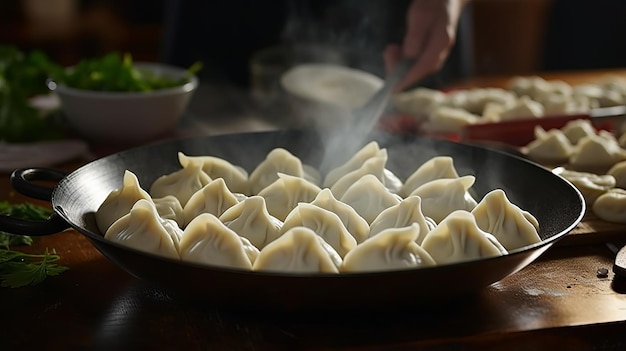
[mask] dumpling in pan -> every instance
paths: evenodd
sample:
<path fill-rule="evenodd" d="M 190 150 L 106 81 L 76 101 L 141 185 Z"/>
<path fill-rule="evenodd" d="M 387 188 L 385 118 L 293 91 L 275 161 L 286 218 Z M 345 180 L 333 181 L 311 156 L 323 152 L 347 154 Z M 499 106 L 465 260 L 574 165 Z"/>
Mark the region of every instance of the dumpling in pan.
<path fill-rule="evenodd" d="M 484 231 L 491 234 L 509 251 L 540 242 L 541 240 L 538 234 L 538 221 L 529 212 L 521 210 L 518 206 L 510 202 L 505 193 L 502 189 L 495 189 L 488 193 L 478 204 L 471 213 L 474 215 L 478 227 Z"/>
<path fill-rule="evenodd" d="M 434 266 L 435 262 L 430 255 L 421 247 L 416 243 L 420 230 L 416 223 L 406 227 L 386 229 L 362 243 L 348 253 L 344 259 L 340 270 L 343 272 L 366 272 L 411 269 L 421 267 Z"/>
<path fill-rule="evenodd" d="M 123 216 L 112 224 L 108 229 L 104 235 L 105 239 L 115 242 L 134 249 L 174 259 L 180 259 L 178 249 L 183 233 L 175 221 L 161 218 L 158 214 L 154 205 L 150 200 L 140 199 L 131 209 L 129 213 Z"/>
<path fill-rule="evenodd" d="M 317 195 L 321 190 L 319 187 L 309 182 L 303 178 L 280 173 L 277 180 L 259 192 L 259 196 L 265 198 L 268 211 L 271 215 L 282 221 L 284 221 L 287 216 L 296 206 L 300 202 L 304 202 L 308 203 L 315 199 Z"/>
<path fill-rule="evenodd" d="M 616 163 L 622 161 L 626 160 L 626 150 L 620 148 L 619 144 L 613 140 L 598 135 L 583 137 L 573 151 L 570 157 L 569 162 L 572 168 L 576 170 L 597 172 L 598 170 L 602 170 L 606 171 Z"/>
<path fill-rule="evenodd" d="M 581 193 L 587 205 L 592 205 L 598 197 L 616 186 L 616 179 L 611 175 L 598 175 L 594 173 L 582 172 L 570 170 L 560 167 L 553 169 L 553 173 L 557 174 L 571 182 Z"/>
<path fill-rule="evenodd" d="M 358 151 L 345 163 L 329 171 L 324 180 L 323 187 L 328 188 L 332 187 L 337 181 L 345 175 L 360 168 L 366 161 L 380 155 L 381 150 L 378 143 L 373 141 L 364 146 Z"/>
<path fill-rule="evenodd" d="M 152 197 L 157 198 L 164 197 L 168 195 L 172 195 L 176 197 L 184 208 L 187 202 L 195 192 L 207 185 L 212 180 L 207 174 L 203 172 L 201 163 L 191 163 L 177 171 L 161 176 L 154 181 L 150 188 L 149 192 Z"/>
<path fill-rule="evenodd" d="M 422 202 L 420 196 L 409 196 L 398 204 L 383 210 L 370 225 L 370 237 L 374 236 L 386 229 L 410 226 L 416 224 L 419 230 L 419 234 L 416 239 L 416 244 L 421 244 L 425 235 L 431 230 L 435 228 L 430 226 L 423 213 L 421 207 Z"/>
<path fill-rule="evenodd" d="M 453 178 L 458 178 L 459 176 L 454 164 L 453 158 L 449 156 L 435 156 L 422 164 L 410 175 L 404 183 L 399 193 L 403 197 L 407 197 L 412 192 L 420 186 L 432 180 L 446 178 L 444 179 Z"/>
<path fill-rule="evenodd" d="M 484 231 L 479 228 L 473 215 L 467 211 L 459 210 L 453 212 L 447 217 L 434 229 L 426 235 L 422 244 L 422 248 L 427 251 L 438 265 L 462 262 L 496 256 L 501 256 L 507 254 L 507 250 L 498 241 L 493 235 Z"/>
<path fill-rule="evenodd" d="M 619 188 L 614 188 L 599 196 L 592 206 L 592 211 L 600 218 L 606 221 L 615 223 L 626 224 L 626 190 Z"/>
<path fill-rule="evenodd" d="M 248 239 L 252 244 L 261 249 L 281 235 L 282 222 L 268 213 L 264 197 L 252 196 L 226 210 L 219 218 L 227 227 L 234 231 L 239 235 Z"/>
<path fill-rule="evenodd" d="M 202 166 L 202 170 L 212 179 L 223 178 L 230 191 L 236 193 L 248 194 L 248 174 L 246 170 L 241 167 L 236 166 L 224 159 L 212 156 L 188 156 L 181 152 L 178 155 L 180 164 L 185 167 L 191 162 L 199 162 Z"/>
<path fill-rule="evenodd" d="M 626 189 L 626 161 L 623 161 L 619 162 L 614 165 L 608 170 L 607 175 L 614 177 L 615 181 L 615 187 Z"/>
<path fill-rule="evenodd" d="M 294 227 L 277 239 L 270 243 L 261 250 L 252 268 L 255 271 L 267 271 L 297 273 L 339 273 L 338 268 L 341 264 L 341 258 L 330 245 L 326 243 L 323 239 L 310 229 L 305 227 Z"/>
<path fill-rule="evenodd" d="M 197 216 L 202 213 L 210 213 L 218 217 L 229 208 L 237 204 L 238 202 L 237 198 L 230 192 L 223 178 L 219 178 L 212 181 L 192 195 L 192 196 L 184 207 L 183 209 L 185 224 L 186 225 L 190 222 Z"/>
<path fill-rule="evenodd" d="M 344 195 L 348 188 L 365 175 L 373 175 L 382 183 L 386 158 L 380 157 L 373 157 L 364 162 L 362 166 L 355 170 L 348 173 L 339 179 L 330 187 L 331 191 L 335 197 L 340 198 Z"/>
<path fill-rule="evenodd" d="M 468 175 L 453 179 L 439 179 L 431 181 L 419 187 L 410 194 L 411 196 L 416 195 L 422 198 L 422 211 L 424 216 L 432 218 L 436 223 L 440 222 L 449 214 L 456 210 L 472 211 L 477 204 L 477 202 L 468 191 L 475 182 L 475 176 Z"/>
<path fill-rule="evenodd" d="M 249 253 L 256 250 L 248 245 L 249 241 L 241 237 L 227 227 L 216 217 L 212 214 L 208 213 L 203 213 L 193 219 L 184 230 L 180 245 L 180 256 L 182 260 L 188 262 L 249 270 L 253 267 L 251 259 L 259 255 Z"/>
<path fill-rule="evenodd" d="M 134 204 L 141 199 L 151 200 L 150 196 L 146 191 L 142 189 L 135 174 L 130 171 L 126 170 L 123 177 L 122 187 L 114 190 L 110 192 L 104 201 L 99 207 L 95 214 L 96 223 L 101 233 L 105 233 L 111 224 L 123 216 L 129 213 Z"/>
<path fill-rule="evenodd" d="M 306 227 L 312 230 L 334 248 L 337 253 L 342 257 L 357 245 L 356 239 L 351 235 L 336 214 L 317 206 L 305 203 L 300 203 L 286 218 L 281 231 L 284 233 L 295 227 Z"/>
<path fill-rule="evenodd" d="M 350 206 L 336 199 L 328 187 L 321 190 L 311 204 L 335 213 L 340 219 L 350 234 L 356 239 L 357 243 L 361 243 L 369 237 L 370 228 L 366 220 L 362 217 Z"/>
<path fill-rule="evenodd" d="M 184 219 L 183 209 L 179 201 L 175 196 L 171 195 L 166 196 L 161 198 L 157 198 L 153 199 L 156 208 L 158 213 L 162 218 L 166 219 L 170 219 L 176 221 L 179 227 L 183 228 L 186 223 Z"/>
<path fill-rule="evenodd" d="M 278 179 L 279 178 L 278 174 L 281 173 L 296 177 L 304 177 L 304 172 L 301 160 L 287 150 L 282 148 L 275 148 L 268 153 L 266 157 L 251 173 L 248 179 L 250 192 L 251 195 L 255 195 Z"/>
<path fill-rule="evenodd" d="M 400 203 L 401 199 L 398 195 L 392 193 L 384 186 L 380 180 L 373 175 L 367 174 L 359 179 L 351 186 L 347 190 L 340 200 L 354 208 L 356 212 L 370 224 L 383 210 Z"/>

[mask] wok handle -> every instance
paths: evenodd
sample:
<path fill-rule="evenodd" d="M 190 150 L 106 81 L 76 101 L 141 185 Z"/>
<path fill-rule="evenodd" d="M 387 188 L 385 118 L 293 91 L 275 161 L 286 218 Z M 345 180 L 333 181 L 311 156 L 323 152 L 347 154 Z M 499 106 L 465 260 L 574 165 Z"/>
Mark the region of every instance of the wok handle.
<path fill-rule="evenodd" d="M 12 187 L 21 194 L 33 198 L 46 201 L 51 201 L 54 188 L 35 183 L 35 181 L 49 181 L 58 182 L 68 174 L 59 170 L 44 168 L 25 168 L 15 170 L 11 175 L 10 179 Z M 25 220 L 3 215 L 0 215 L 0 230 L 13 234 L 21 235 L 38 236 L 48 235 L 57 233 L 69 228 L 69 224 L 55 212 L 50 217 L 45 220 Z"/>

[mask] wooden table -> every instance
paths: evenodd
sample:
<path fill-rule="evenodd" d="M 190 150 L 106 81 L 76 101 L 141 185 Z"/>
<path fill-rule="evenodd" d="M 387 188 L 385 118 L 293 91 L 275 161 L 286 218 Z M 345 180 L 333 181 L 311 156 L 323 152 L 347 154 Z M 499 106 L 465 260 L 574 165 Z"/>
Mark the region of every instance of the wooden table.
<path fill-rule="evenodd" d="M 19 249 L 32 252 L 41 252 L 46 248 L 55 248 L 69 270 L 36 286 L 14 289 L 0 288 L 1 323 L 0 349 L 96 350 L 281 350 L 310 349 L 373 350 L 378 349 L 463 350 L 626 350 L 626 282 L 610 272 L 614 255 L 605 244 L 609 240 L 619 245 L 626 241 L 626 227 L 611 227 L 609 237 L 601 232 L 605 226 L 580 227 L 585 240 L 563 240 L 527 268 L 488 287 L 473 296 L 453 301 L 434 301 L 421 307 L 407 308 L 395 307 L 383 312 L 371 312 L 366 306 L 348 314 L 286 316 L 235 312 L 176 297 L 132 277 L 102 256 L 84 236 L 72 230 L 36 239 L 32 247 Z M 20 202 L 27 199 L 11 190 L 7 175 L 0 175 L 0 199 Z M 495 86 L 503 83 L 505 77 L 488 80 L 476 80 L 476 84 Z M 72 170 L 85 161 L 80 160 L 59 167 Z M 608 277 L 596 274 L 601 267 L 609 270 Z M 564 80 L 581 78 L 571 74 L 558 76 Z"/>

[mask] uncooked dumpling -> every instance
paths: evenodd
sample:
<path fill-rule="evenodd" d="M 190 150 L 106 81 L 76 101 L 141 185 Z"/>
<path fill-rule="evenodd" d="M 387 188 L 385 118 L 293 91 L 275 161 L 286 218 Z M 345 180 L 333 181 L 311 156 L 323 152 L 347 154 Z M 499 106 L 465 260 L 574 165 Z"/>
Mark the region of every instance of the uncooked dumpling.
<path fill-rule="evenodd" d="M 270 243 L 261 250 L 252 268 L 255 271 L 268 271 L 294 273 L 339 273 L 338 268 L 341 264 L 341 259 L 334 249 L 319 236 L 309 228 L 303 227 L 294 227 L 277 239 Z"/>
<path fill-rule="evenodd" d="M 553 129 L 546 131 L 540 126 L 535 126 L 535 139 L 527 145 L 525 151 L 528 157 L 535 161 L 555 164 L 559 164 L 567 162 L 573 151 L 573 146 L 565 134 L 560 129 Z"/>
<path fill-rule="evenodd" d="M 228 189 L 223 178 L 219 178 L 212 181 L 192 195 L 192 196 L 183 208 L 183 212 L 185 220 L 185 225 L 192 221 L 195 217 L 202 213 L 210 213 L 218 217 L 229 208 L 238 203 L 237 199 Z"/>
<path fill-rule="evenodd" d="M 583 119 L 578 119 L 567 122 L 565 126 L 560 129 L 568 139 L 572 145 L 576 145 L 583 138 L 587 136 L 596 134 L 596 130 L 589 120 Z"/>
<path fill-rule="evenodd" d="M 598 175 L 593 173 L 574 171 L 559 167 L 553 170 L 553 173 L 557 174 L 571 182 L 581 193 L 587 205 L 592 205 L 598 197 L 616 186 L 616 179 L 611 175 Z"/>
<path fill-rule="evenodd" d="M 180 258 L 178 249 L 183 233 L 175 221 L 161 218 L 158 214 L 154 205 L 150 200 L 140 199 L 134 205 L 127 214 L 123 216 L 112 224 L 108 229 L 104 235 L 105 239 L 115 242 L 134 249 L 174 259 Z"/>
<path fill-rule="evenodd" d="M 427 251 L 438 265 L 456 263 L 503 255 L 507 254 L 507 250 L 502 245 L 493 235 L 486 232 L 479 228 L 473 215 L 467 211 L 459 210 L 453 212 L 448 216 L 434 229 L 426 235 L 422 244 L 422 248 Z"/>
<path fill-rule="evenodd" d="M 370 224 L 383 210 L 400 203 L 401 199 L 398 195 L 392 193 L 384 186 L 380 180 L 373 175 L 367 174 L 359 179 L 351 186 L 347 190 L 340 200 L 354 208 L 356 212 Z"/>
<path fill-rule="evenodd" d="M 251 196 L 226 210 L 219 218 L 227 227 L 234 231 L 239 235 L 248 239 L 252 244 L 261 249 L 281 235 L 282 222 L 268 213 L 266 205 L 265 199 L 259 196 Z"/>
<path fill-rule="evenodd" d="M 409 196 L 398 204 L 383 210 L 370 225 L 370 237 L 374 236 L 386 229 L 411 226 L 413 224 L 417 225 L 420 233 L 416 239 L 416 244 L 421 244 L 425 236 L 430 230 L 434 228 L 429 225 L 422 211 L 421 204 L 422 202 L 420 196 Z"/>
<path fill-rule="evenodd" d="M 615 181 L 615 187 L 626 189 L 626 161 L 621 161 L 612 166 L 607 173 L 607 175 L 614 177 Z"/>
<path fill-rule="evenodd" d="M 366 220 L 362 217 L 350 206 L 336 199 L 328 188 L 326 188 L 321 190 L 311 204 L 335 213 L 340 219 L 350 234 L 355 238 L 357 243 L 361 243 L 369 237 L 369 232 L 370 230 L 369 225 Z"/>
<path fill-rule="evenodd" d="M 420 186 L 409 195 L 416 195 L 422 198 L 422 211 L 424 216 L 432 218 L 436 223 L 440 222 L 449 214 L 456 210 L 462 210 L 469 211 L 473 210 L 477 203 L 475 199 L 470 195 L 469 190 L 476 180 L 474 176 L 470 175 L 452 179 L 437 179 Z"/>
<path fill-rule="evenodd" d="M 449 156 L 436 156 L 431 158 L 418 167 L 407 179 L 404 183 L 399 193 L 401 196 L 406 197 L 412 192 L 420 186 L 432 180 L 446 178 L 458 178 L 459 176 L 454 164 L 453 158 Z"/>
<path fill-rule="evenodd" d="M 286 174 L 278 173 L 279 178 L 267 187 L 260 191 L 258 195 L 265 198 L 267 208 L 269 213 L 283 222 L 287 216 L 296 206 L 300 202 L 308 203 L 314 200 L 317 195 L 321 190 L 318 186 L 300 177 L 291 176 Z"/>
<path fill-rule="evenodd" d="M 615 223 L 626 224 L 626 190 L 619 188 L 614 188 L 599 196 L 592 206 L 592 211 L 600 218 L 606 221 Z"/>
<path fill-rule="evenodd" d="M 184 208 L 187 202 L 192 195 L 213 180 L 207 174 L 203 172 L 201 163 L 192 163 L 177 171 L 158 177 L 151 186 L 149 192 L 152 197 L 157 198 L 164 197 L 168 195 L 172 195 L 176 197 Z"/>
<path fill-rule="evenodd" d="M 203 171 L 213 180 L 220 178 L 224 179 L 225 182 L 231 192 L 236 193 L 249 194 L 248 183 L 248 173 L 241 166 L 236 166 L 224 159 L 212 156 L 188 156 L 179 151 L 178 155 L 180 164 L 185 167 L 191 162 L 199 162 Z"/>
<path fill-rule="evenodd" d="M 127 170 L 124 173 L 122 187 L 111 191 L 96 212 L 95 217 L 98 228 L 101 233 L 105 233 L 111 224 L 123 216 L 129 213 L 134 204 L 141 199 L 151 200 L 150 196 L 146 191 L 142 189 L 135 174 Z"/>
<path fill-rule="evenodd" d="M 569 162 L 573 169 L 581 171 L 588 171 L 607 170 L 616 163 L 626 160 L 626 150 L 620 148 L 617 142 L 608 138 L 598 135 L 584 137 L 576 146 L 570 157 Z"/>
<path fill-rule="evenodd" d="M 366 272 L 410 269 L 423 267 L 434 266 L 435 262 L 429 254 L 421 247 L 416 242 L 420 230 L 418 225 L 414 224 L 406 227 L 386 229 L 362 243 L 348 253 L 344 259 L 341 268 L 341 272 Z"/>

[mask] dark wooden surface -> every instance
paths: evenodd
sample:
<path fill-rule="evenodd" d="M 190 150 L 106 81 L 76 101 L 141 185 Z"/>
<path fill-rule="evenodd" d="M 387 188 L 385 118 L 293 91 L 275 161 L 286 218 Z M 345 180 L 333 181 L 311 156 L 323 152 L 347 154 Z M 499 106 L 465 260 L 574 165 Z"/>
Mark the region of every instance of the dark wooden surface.
<path fill-rule="evenodd" d="M 306 315 L 281 315 L 270 312 L 224 310 L 201 301 L 191 301 L 160 290 L 131 276 L 101 255 L 83 235 L 72 230 L 36 239 L 32 247 L 19 248 L 24 251 L 39 252 L 54 247 L 69 270 L 36 286 L 14 289 L 0 288 L 0 350 L 194 350 L 292 350 L 296 349 L 349 350 L 503 350 L 625 350 L 626 343 L 626 282 L 611 272 L 613 253 L 605 246 L 608 241 L 621 245 L 626 239 L 624 227 L 594 223 L 592 217 L 528 267 L 472 296 L 457 300 L 426 301 L 417 307 L 395 306 L 393 300 L 386 311 L 371 311 L 366 305 L 354 311 Z M 11 190 L 7 175 L 0 175 L 0 199 L 19 203 L 27 199 Z M 603 267 L 609 270 L 608 276 L 598 276 L 597 271 Z M 81 164 L 77 162 L 61 167 L 70 170 Z M 320 290 L 321 295 L 333 293 Z"/>

